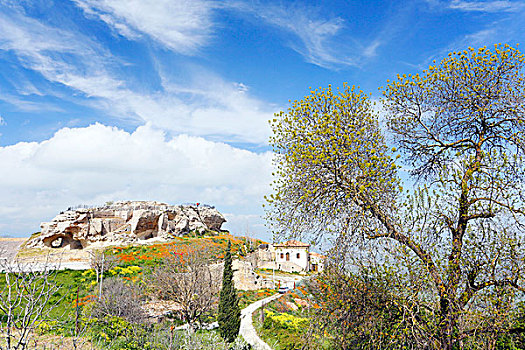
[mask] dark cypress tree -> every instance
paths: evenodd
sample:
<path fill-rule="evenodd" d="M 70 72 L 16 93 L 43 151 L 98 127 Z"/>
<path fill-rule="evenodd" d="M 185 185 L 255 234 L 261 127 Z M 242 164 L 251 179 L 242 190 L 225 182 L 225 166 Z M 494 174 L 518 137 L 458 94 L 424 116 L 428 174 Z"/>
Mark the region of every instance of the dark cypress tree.
<path fill-rule="evenodd" d="M 241 312 L 238 304 L 239 302 L 236 290 L 233 283 L 233 276 L 231 252 L 231 242 L 229 241 L 225 256 L 223 276 L 222 287 L 220 294 L 220 297 L 218 313 L 218 321 L 220 334 L 223 339 L 230 343 L 234 341 L 239 332 L 241 319 L 240 320 Z"/>

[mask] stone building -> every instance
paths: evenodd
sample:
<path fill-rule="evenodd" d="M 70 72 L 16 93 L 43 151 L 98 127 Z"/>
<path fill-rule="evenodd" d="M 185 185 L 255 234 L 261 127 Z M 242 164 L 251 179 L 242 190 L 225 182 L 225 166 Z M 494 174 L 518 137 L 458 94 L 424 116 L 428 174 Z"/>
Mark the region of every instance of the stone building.
<path fill-rule="evenodd" d="M 274 244 L 273 246 L 275 250 L 275 262 L 278 270 L 289 272 L 305 272 L 310 271 L 309 256 L 309 244 L 293 240 L 282 243 Z"/>
<path fill-rule="evenodd" d="M 258 268 L 279 270 L 287 272 L 321 272 L 324 268 L 326 257 L 320 254 L 309 251 L 310 245 L 296 240 L 292 240 L 286 242 L 274 244 L 264 244 L 259 247 L 254 257 L 256 261 L 254 263 Z"/>
<path fill-rule="evenodd" d="M 325 266 L 326 256 L 314 252 L 310 252 L 310 271 L 315 272 L 321 272 L 324 270 Z"/>

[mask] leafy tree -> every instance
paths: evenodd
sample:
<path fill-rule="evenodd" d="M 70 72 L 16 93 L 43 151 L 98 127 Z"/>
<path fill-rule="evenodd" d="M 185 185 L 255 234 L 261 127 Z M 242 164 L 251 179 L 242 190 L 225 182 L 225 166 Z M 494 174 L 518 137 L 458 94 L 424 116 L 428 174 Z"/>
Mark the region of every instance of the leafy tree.
<path fill-rule="evenodd" d="M 330 87 L 313 91 L 301 101 L 295 101 L 287 113 L 281 112 L 272 123 L 274 136 L 270 139 L 276 153 L 275 193 L 267 199 L 270 204 L 269 217 L 279 235 L 296 235 L 308 232 L 320 237 L 338 237 L 348 242 L 346 253 L 355 251 L 359 244 L 379 259 L 370 259 L 371 264 L 390 264 L 409 292 L 403 291 L 427 316 L 407 319 L 419 331 L 428 333 L 423 347 L 451 349 L 481 337 L 493 343 L 498 335 L 509 330 L 508 316 L 516 299 L 524 290 L 522 275 L 525 260 L 523 247 L 524 197 L 525 103 L 523 65 L 524 57 L 518 50 L 505 45 L 496 45 L 493 50 L 483 48 L 454 52 L 421 74 L 400 76 L 383 89 L 387 130 L 401 152 L 397 157 L 389 150 L 368 96 L 347 84 L 341 92 L 334 92 Z M 400 156 L 418 185 L 404 196 L 398 171 Z"/>
<path fill-rule="evenodd" d="M 312 304 L 320 306 L 312 309 L 313 315 L 310 325 L 310 333 L 317 336 L 309 336 L 308 340 L 313 343 L 318 342 L 322 344 L 328 341 L 337 349 L 364 349 L 415 348 L 417 344 L 412 338 L 417 337 L 424 338 L 425 334 L 413 334 L 410 323 L 406 322 L 407 314 L 404 307 L 410 303 L 401 299 L 401 294 L 392 292 L 397 291 L 396 280 L 388 268 L 374 269 L 368 267 L 352 272 L 347 272 L 339 266 L 330 264 L 323 272 L 307 282 L 307 288 Z M 332 335 L 326 339 L 323 335 L 327 333 Z"/>
<path fill-rule="evenodd" d="M 231 250 L 231 243 L 229 240 L 226 252 L 224 265 L 222 285 L 219 304 L 218 315 L 219 330 L 222 337 L 224 339 L 230 343 L 233 343 L 239 332 L 240 326 L 240 321 L 241 312 L 238 304 L 239 302 L 236 290 L 233 283 L 233 276 Z"/>

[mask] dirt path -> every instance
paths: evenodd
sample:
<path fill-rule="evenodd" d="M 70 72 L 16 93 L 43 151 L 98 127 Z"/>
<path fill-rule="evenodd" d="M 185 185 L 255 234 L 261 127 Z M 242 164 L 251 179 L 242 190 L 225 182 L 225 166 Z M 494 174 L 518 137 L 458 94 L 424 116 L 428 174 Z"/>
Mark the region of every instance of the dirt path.
<path fill-rule="evenodd" d="M 263 341 L 257 334 L 252 321 L 253 312 L 259 308 L 264 304 L 266 304 L 284 295 L 285 294 L 275 294 L 269 297 L 255 302 L 251 304 L 245 308 L 241 311 L 241 318 L 240 335 L 252 346 L 254 350 L 272 350 L 270 346 Z"/>

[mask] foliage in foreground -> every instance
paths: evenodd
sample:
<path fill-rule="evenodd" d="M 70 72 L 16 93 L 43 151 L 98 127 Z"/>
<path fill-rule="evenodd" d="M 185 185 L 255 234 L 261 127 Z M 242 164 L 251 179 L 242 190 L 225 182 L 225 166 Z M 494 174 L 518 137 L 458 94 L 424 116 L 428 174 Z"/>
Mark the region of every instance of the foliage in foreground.
<path fill-rule="evenodd" d="M 308 284 L 308 290 L 314 304 L 318 306 L 311 315 L 311 332 L 317 335 L 317 339 L 328 341 L 334 349 L 415 349 L 425 343 L 424 334 L 406 319 L 414 315 L 404 310 L 405 306 L 411 303 L 407 300 L 400 300 L 401 294 L 395 284 L 395 280 L 389 271 L 383 270 L 363 270 L 353 273 L 346 273 L 332 266 Z M 423 318 L 428 317 L 423 309 L 414 317 Z M 310 341 L 311 346 L 316 341 Z M 428 343 L 422 347 L 429 347 Z"/>
<path fill-rule="evenodd" d="M 0 274 L 0 304 L 6 307 L 0 315 L 0 327 L 10 325 L 9 331 L 0 342 L 0 349 L 36 347 L 36 343 L 45 343 L 45 337 L 52 337 L 60 343 L 70 344 L 70 348 L 81 348 L 91 341 L 102 348 L 129 349 L 162 349 L 168 340 L 177 345 L 174 335 L 182 334 L 173 330 L 174 323 L 152 326 L 147 324 L 146 315 L 140 305 L 147 299 L 170 299 L 170 290 L 180 295 L 180 289 L 174 288 L 173 278 L 180 282 L 178 286 L 186 291 L 186 299 L 185 309 L 168 316 L 189 320 L 202 316 L 201 309 L 208 315 L 216 311 L 219 281 L 210 279 L 211 274 L 206 265 L 224 256 L 224 251 L 219 251 L 232 239 L 236 255 L 244 255 L 259 244 L 256 240 L 233 237 L 229 235 L 199 238 L 182 238 L 164 245 L 157 244 L 147 247 L 109 248 L 110 253 L 101 254 L 99 260 L 105 260 L 105 264 L 85 271 L 30 271 L 28 264 L 26 272 L 10 271 L 6 274 Z M 209 348 L 222 349 L 224 341 L 209 341 Z M 199 294 L 204 303 L 195 309 L 195 293 Z M 253 293 L 243 297 L 257 299 L 263 296 L 264 292 Z M 157 278 L 152 284 L 152 277 L 168 276 L 172 279 L 164 280 Z M 167 282 L 168 289 L 157 288 L 160 282 Z M 204 340 L 194 348 L 208 346 Z M 185 322 L 175 318 L 174 322 Z M 233 337 L 231 341 L 239 344 Z M 101 289 L 102 275 L 104 283 Z"/>
<path fill-rule="evenodd" d="M 361 263 L 373 269 L 379 265 L 386 265 L 394 281 L 405 288 L 392 289 L 403 315 L 401 329 L 409 329 L 416 347 L 446 349 L 496 343 L 501 334 L 519 332 L 509 321 L 525 289 L 523 274 L 525 267 L 524 235 L 525 219 L 524 199 L 525 187 L 525 77 L 523 71 L 525 59 L 521 52 L 507 45 L 496 45 L 493 49 L 481 48 L 454 52 L 420 74 L 399 76 L 383 90 L 388 132 L 401 152 L 397 155 L 388 147 L 369 96 L 346 84 L 340 92 L 329 87 L 315 91 L 276 116 L 272 124 L 274 135 L 271 140 L 276 156 L 275 193 L 268 199 L 270 206 L 268 216 L 279 236 L 297 236 L 307 232 L 333 240 L 338 249 L 336 263 L 343 265 L 345 271 L 353 271 Z M 405 164 L 418 186 L 404 194 L 398 172 L 400 165 Z"/>
<path fill-rule="evenodd" d="M 431 314 L 428 309 L 420 308 L 418 304 L 408 299 L 401 299 L 412 294 L 406 292 L 406 287 L 398 282 L 394 274 L 383 266 L 368 267 L 352 272 L 344 271 L 332 265 L 320 275 L 308 282 L 306 290 L 314 307 L 309 315 L 310 331 L 306 339 L 310 348 L 317 349 L 328 344 L 331 349 L 410 349 L 431 348 L 432 344 L 426 336 L 426 330 L 420 329 L 415 320 L 416 318 L 430 323 Z M 525 318 L 525 305 L 521 301 L 504 321 L 507 330 L 498 334 L 492 342 L 488 342 L 486 334 L 480 333 L 464 339 L 460 349 L 485 349 L 514 350 L 525 349 L 524 333 L 511 331 L 523 327 Z"/>
<path fill-rule="evenodd" d="M 311 321 L 311 313 L 314 306 L 308 300 L 308 291 L 302 286 L 298 286 L 295 290 L 287 292 L 285 295 L 265 305 L 254 313 L 253 318 L 253 323 L 257 332 L 262 339 L 273 348 L 277 350 L 294 350 L 310 348 L 312 336 L 318 337 L 309 328 Z M 325 349 L 324 343 L 314 349 Z"/>
<path fill-rule="evenodd" d="M 223 340 L 216 331 L 211 331 L 173 330 L 173 327 L 168 324 L 155 325 L 131 323 L 119 317 L 113 317 L 107 316 L 102 319 L 93 319 L 89 321 L 90 335 L 100 348 L 112 350 L 195 350 L 203 349 L 216 350 L 249 350 L 249 345 L 241 338 L 235 338 L 232 343 L 228 343 Z"/>
<path fill-rule="evenodd" d="M 28 348 L 35 333 L 59 323 L 65 328 L 70 329 L 72 324 L 71 319 L 72 311 L 69 305 L 75 296 L 73 287 L 78 285 L 67 277 L 73 275 L 80 277 L 80 273 L 69 271 L 52 271 L 45 269 L 41 271 L 33 271 L 30 265 L 19 263 L 8 264 L 4 261 L 0 265 L 0 270 L 4 271 L 0 276 L 0 323 L 2 339 L 0 343 L 0 349 L 10 350 L 15 349 L 22 350 Z"/>

